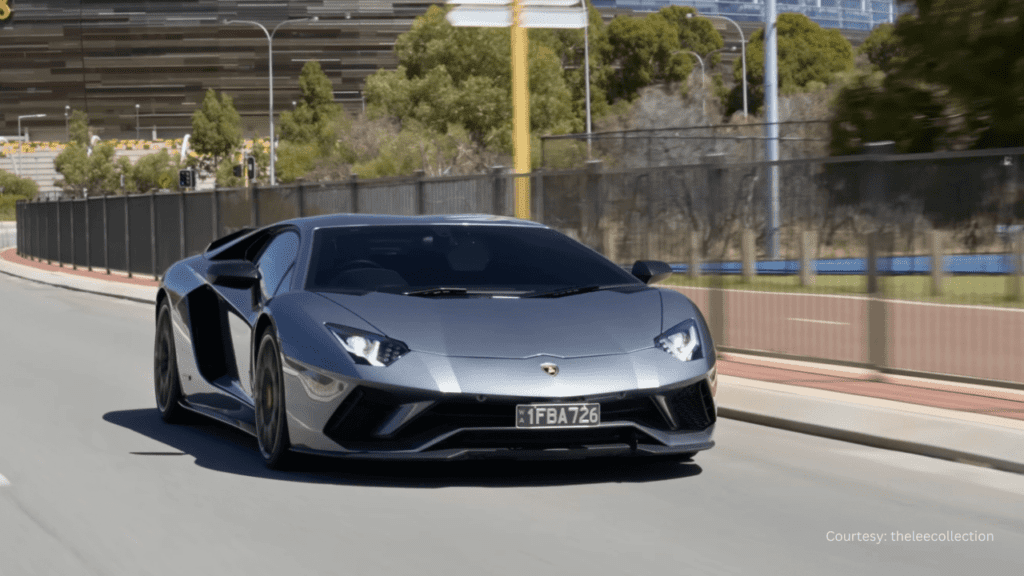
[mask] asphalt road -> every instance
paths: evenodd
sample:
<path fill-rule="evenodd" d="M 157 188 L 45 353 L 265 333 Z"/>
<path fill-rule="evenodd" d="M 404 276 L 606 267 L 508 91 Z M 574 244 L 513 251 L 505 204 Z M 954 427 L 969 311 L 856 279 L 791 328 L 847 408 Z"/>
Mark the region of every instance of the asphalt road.
<path fill-rule="evenodd" d="M 661 464 L 627 461 L 571 463 L 474 463 L 404 465 L 306 461 L 299 473 L 266 472 L 250 438 L 214 424 L 163 425 L 155 412 L 151 380 L 153 313 L 148 306 L 52 288 L 0 275 L 0 575 L 295 574 L 521 575 L 526 574 L 1020 574 L 1024 565 L 1024 477 L 965 465 L 894 453 L 726 420 L 720 422 L 716 449 L 699 455 L 694 464 Z M 991 542 L 892 542 L 893 533 L 991 533 Z M 882 543 L 828 541 L 852 533 L 881 533 Z"/>

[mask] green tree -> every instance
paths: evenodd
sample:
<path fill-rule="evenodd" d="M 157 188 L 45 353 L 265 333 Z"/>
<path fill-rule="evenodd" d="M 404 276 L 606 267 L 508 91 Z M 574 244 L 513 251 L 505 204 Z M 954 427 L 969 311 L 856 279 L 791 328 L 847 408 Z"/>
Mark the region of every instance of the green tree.
<path fill-rule="evenodd" d="M 90 133 L 88 115 L 84 112 L 80 110 L 73 110 L 69 119 L 69 134 L 70 142 L 85 146 L 89 144 Z"/>
<path fill-rule="evenodd" d="M 164 189 L 171 189 L 177 183 L 178 169 L 178 163 L 167 150 L 163 149 L 155 153 L 140 157 L 127 173 L 126 182 L 126 187 L 130 193 L 138 194 L 152 192 Z"/>
<path fill-rule="evenodd" d="M 682 52 L 677 26 L 660 13 L 652 13 L 643 18 L 617 15 L 607 26 L 609 49 L 607 59 L 614 63 L 616 70 L 611 78 L 608 93 L 612 100 L 621 99 L 634 100 L 640 89 L 656 82 L 672 82 L 681 81 L 688 77 L 694 66 L 693 58 Z"/>
<path fill-rule="evenodd" d="M 793 13 L 779 14 L 777 22 L 778 44 L 778 73 L 780 94 L 791 94 L 831 83 L 836 74 L 853 68 L 853 52 L 850 44 L 837 29 L 823 29 L 804 15 Z M 746 47 L 747 63 L 747 79 L 749 104 L 752 110 L 759 108 L 764 98 L 764 28 L 752 34 Z M 737 84 L 730 96 L 728 116 L 742 107 L 742 63 L 738 58 L 734 65 L 734 77 Z"/>
<path fill-rule="evenodd" d="M 64 177 L 55 183 L 72 196 L 82 196 L 87 193 L 97 195 L 115 192 L 119 189 L 119 172 L 114 162 L 115 149 L 113 144 L 108 142 L 99 142 L 90 149 L 73 141 L 54 159 L 55 169 Z"/>
<path fill-rule="evenodd" d="M 834 155 L 860 154 L 865 143 L 890 140 L 894 142 L 897 153 L 929 152 L 935 150 L 943 140 L 945 129 L 934 120 L 942 115 L 946 105 L 928 89 L 905 83 L 880 71 L 859 75 L 837 95 L 834 104 L 834 114 L 831 124 L 830 152 Z"/>
<path fill-rule="evenodd" d="M 30 178 L 22 178 L 4 170 L 0 170 L 0 195 L 27 199 L 34 198 L 38 192 L 38 184 Z"/>
<path fill-rule="evenodd" d="M 344 119 L 344 113 L 340 106 L 334 103 L 332 84 L 317 61 L 309 61 L 304 66 L 300 74 L 299 82 L 302 92 L 302 97 L 294 111 L 282 112 L 279 123 L 281 139 L 297 143 L 315 143 L 326 153 L 337 143 L 336 126 L 338 121 Z"/>
<path fill-rule="evenodd" d="M 979 148 L 1023 146 L 1024 142 L 1024 52 L 1021 48 L 1021 40 L 1024 36 L 1024 0 L 918 0 L 916 16 L 901 19 L 897 24 L 896 33 L 906 51 L 906 62 L 895 71 L 905 82 L 918 81 L 935 87 L 938 91 L 947 93 L 952 105 L 949 112 L 963 113 L 970 147 Z"/>
<path fill-rule="evenodd" d="M 905 59 L 902 44 L 895 32 L 895 26 L 886 22 L 874 28 L 858 49 L 858 53 L 865 55 L 871 64 L 884 72 L 888 73 Z"/>
<path fill-rule="evenodd" d="M 411 30 L 397 38 L 395 49 L 400 64 L 397 71 L 379 71 L 367 79 L 365 88 L 368 106 L 373 117 L 391 116 L 403 123 L 411 121 L 441 136 L 463 127 L 476 142 L 503 150 L 511 150 L 510 38 L 508 29 L 453 27 L 444 19 L 448 8 L 434 6 L 415 20 Z M 551 36 L 530 35 L 530 98 L 538 103 L 531 106 L 531 127 L 534 131 L 551 132 L 582 129 L 582 124 L 573 111 L 573 93 L 566 82 L 557 49 L 549 44 Z"/>
<path fill-rule="evenodd" d="M 81 196 L 87 193 L 95 194 L 104 194 L 118 191 L 120 170 L 114 163 L 114 144 L 107 142 L 98 142 L 93 146 L 90 141 L 90 128 L 87 114 L 76 109 L 71 115 L 69 121 L 69 129 L 70 141 L 54 159 L 55 170 L 64 177 L 54 183 L 72 196 Z"/>
<path fill-rule="evenodd" d="M 724 47 L 724 40 L 708 18 L 698 17 L 696 9 L 688 6 L 668 6 L 655 13 L 670 23 L 676 31 L 681 49 L 691 50 L 704 57 L 711 52 Z M 720 62 L 720 54 L 714 54 L 705 64 L 710 67 Z"/>
<path fill-rule="evenodd" d="M 230 96 L 222 93 L 219 97 L 213 89 L 207 91 L 201 107 L 193 113 L 192 124 L 191 147 L 198 154 L 203 157 L 203 161 L 212 164 L 212 172 L 216 173 L 220 161 L 237 150 L 241 144 L 241 120 Z"/>
<path fill-rule="evenodd" d="M 21 178 L 7 171 L 0 170 L 0 220 L 14 220 L 16 215 L 16 205 L 18 201 L 33 199 L 38 193 L 38 185 L 32 180 L 28 178 Z"/>

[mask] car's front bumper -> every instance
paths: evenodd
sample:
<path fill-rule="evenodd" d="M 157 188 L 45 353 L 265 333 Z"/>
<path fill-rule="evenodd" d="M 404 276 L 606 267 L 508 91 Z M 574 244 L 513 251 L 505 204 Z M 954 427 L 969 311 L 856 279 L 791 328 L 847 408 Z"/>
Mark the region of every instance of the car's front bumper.
<path fill-rule="evenodd" d="M 336 376 L 329 377 L 285 358 L 285 376 L 288 393 L 289 430 L 294 450 L 315 454 L 376 459 L 432 459 L 441 460 L 475 458 L 566 459 L 605 456 L 686 454 L 711 448 L 717 409 L 712 396 L 709 370 L 670 384 L 642 388 L 631 386 L 614 391 L 605 381 L 590 387 L 591 393 L 567 395 L 509 395 L 507 385 L 495 389 L 495 393 L 447 392 Z M 516 428 L 515 405 L 554 402 L 601 403 L 601 422 L 600 426 L 565 428 Z M 668 367 L 679 363 L 669 357 Z"/>

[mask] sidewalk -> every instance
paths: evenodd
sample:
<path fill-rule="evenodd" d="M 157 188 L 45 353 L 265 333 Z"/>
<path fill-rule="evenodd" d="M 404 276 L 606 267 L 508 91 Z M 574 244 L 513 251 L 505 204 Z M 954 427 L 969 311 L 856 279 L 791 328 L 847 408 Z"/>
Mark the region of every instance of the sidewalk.
<path fill-rule="evenodd" d="M 719 358 L 719 416 L 882 448 L 970 463 L 1024 474 L 1024 390 L 880 374 L 872 370 L 724 352 Z M 66 288 L 150 303 L 155 302 L 157 283 L 154 279 L 99 271 L 73 270 L 17 257 L 13 249 L 0 250 L 0 273 Z"/>

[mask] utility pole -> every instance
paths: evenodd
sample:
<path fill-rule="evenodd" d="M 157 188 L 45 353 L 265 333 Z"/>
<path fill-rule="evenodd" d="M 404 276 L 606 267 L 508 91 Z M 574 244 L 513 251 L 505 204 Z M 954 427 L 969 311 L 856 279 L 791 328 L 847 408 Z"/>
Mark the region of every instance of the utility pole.
<path fill-rule="evenodd" d="M 778 101 L 777 25 L 776 0 L 765 0 L 765 78 L 764 82 L 766 121 L 765 129 L 766 145 L 766 168 L 768 173 L 766 181 L 769 211 L 766 252 L 771 260 L 779 257 L 780 210 L 779 205 L 779 168 L 777 162 L 779 158 L 778 140 L 779 136 Z"/>

